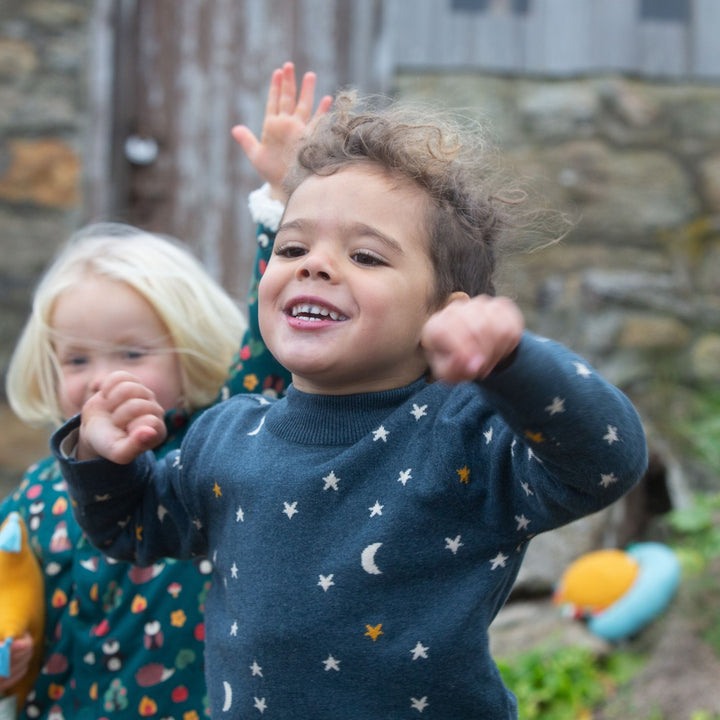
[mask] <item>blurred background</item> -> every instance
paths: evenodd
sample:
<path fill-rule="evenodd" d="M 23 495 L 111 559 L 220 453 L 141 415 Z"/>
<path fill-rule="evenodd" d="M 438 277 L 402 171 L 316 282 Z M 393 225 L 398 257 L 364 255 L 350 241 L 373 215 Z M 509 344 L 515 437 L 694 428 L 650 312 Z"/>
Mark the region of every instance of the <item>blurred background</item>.
<path fill-rule="evenodd" d="M 293 60 L 299 73 L 316 70 L 321 94 L 344 86 L 448 105 L 484 122 L 518 175 L 533 179 L 549 207 L 568 212 L 576 224 L 560 244 L 536 252 L 513 254 L 504 262 L 499 290 L 518 299 L 531 330 L 557 338 L 579 352 L 631 397 L 643 416 L 649 437 L 652 463 L 642 487 L 613 511 L 587 523 L 579 536 L 569 534 L 548 553 L 541 544 L 525 572 L 528 594 L 542 586 L 541 564 L 553 554 L 556 569 L 584 550 L 601 545 L 619 545 L 642 536 L 655 517 L 686 505 L 695 493 L 720 491 L 720 25 L 720 1 L 711 0 L 0 0 L 0 373 L 2 377 L 27 314 L 34 285 L 59 244 L 77 227 L 92 220 L 120 220 L 175 236 L 188 243 L 240 303 L 246 292 L 255 247 L 245 199 L 259 182 L 229 133 L 235 123 L 260 131 L 269 72 L 286 60 Z M 0 392 L 0 491 L 9 492 L 26 466 L 47 453 L 47 429 L 28 429 L 14 419 Z"/>

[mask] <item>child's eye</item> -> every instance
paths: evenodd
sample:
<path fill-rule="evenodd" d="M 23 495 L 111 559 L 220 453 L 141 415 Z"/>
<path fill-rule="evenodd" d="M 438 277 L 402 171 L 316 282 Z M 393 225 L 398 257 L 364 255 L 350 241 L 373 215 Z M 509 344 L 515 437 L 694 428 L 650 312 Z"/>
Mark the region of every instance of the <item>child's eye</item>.
<path fill-rule="evenodd" d="M 274 250 L 274 254 L 282 257 L 291 258 L 295 258 L 303 256 L 307 252 L 306 249 L 300 246 L 292 245 L 286 245 L 278 247 Z"/>
<path fill-rule="evenodd" d="M 351 257 L 353 261 L 360 265 L 373 266 L 382 266 L 387 264 L 383 258 L 376 254 L 366 250 L 360 250 L 352 253 Z"/>
<path fill-rule="evenodd" d="M 73 355 L 61 359 L 61 365 L 73 367 L 79 367 L 83 366 L 88 363 L 88 357 L 81 355 Z"/>
<path fill-rule="evenodd" d="M 122 355 L 124 359 L 129 360 L 135 360 L 139 359 L 143 357 L 147 354 L 146 351 L 138 348 L 129 348 L 122 351 Z"/>

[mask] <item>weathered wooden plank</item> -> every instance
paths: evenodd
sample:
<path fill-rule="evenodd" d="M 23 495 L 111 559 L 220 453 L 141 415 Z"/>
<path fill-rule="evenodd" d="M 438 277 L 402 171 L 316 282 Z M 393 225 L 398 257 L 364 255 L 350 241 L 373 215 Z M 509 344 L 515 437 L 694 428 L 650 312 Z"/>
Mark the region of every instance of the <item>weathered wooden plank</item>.
<path fill-rule="evenodd" d="M 112 151 L 111 132 L 113 125 L 114 103 L 113 104 L 115 34 L 113 28 L 113 0 L 97 0 L 93 8 L 89 27 L 88 92 L 87 106 L 88 116 L 88 130 L 85 137 L 84 197 L 83 222 L 111 217 L 113 203 L 113 185 L 111 179 L 111 155 Z"/>
<path fill-rule="evenodd" d="M 715 0 L 694 0 L 691 22 L 691 35 L 692 39 L 690 65 L 690 71 L 692 75 L 701 78 L 720 79 L 720 4 Z"/>
<path fill-rule="evenodd" d="M 536 0 L 529 15 L 526 30 L 526 58 L 525 71 L 533 73 L 570 74 L 586 71 L 589 66 L 589 54 L 591 31 L 591 23 L 590 0 Z"/>
<path fill-rule="evenodd" d="M 639 0 L 602 0 L 602 2 L 592 2 L 590 9 L 590 38 L 589 57 L 587 69 L 593 71 L 633 71 L 637 56 L 637 35 L 639 27 Z"/>
<path fill-rule="evenodd" d="M 480 17 L 475 34 L 473 52 L 469 59 L 471 66 L 487 68 L 492 71 L 511 72 L 520 71 L 525 65 L 525 49 L 523 39 L 525 35 L 526 19 L 524 15 L 516 15 L 508 13 L 488 13 Z"/>
<path fill-rule="evenodd" d="M 688 42 L 689 32 L 688 28 L 683 25 L 666 21 L 647 20 L 641 23 L 638 33 L 638 42 L 639 54 L 636 66 L 636 70 L 645 76 L 678 79 L 686 76 L 689 69 L 688 59 L 690 54 Z"/>

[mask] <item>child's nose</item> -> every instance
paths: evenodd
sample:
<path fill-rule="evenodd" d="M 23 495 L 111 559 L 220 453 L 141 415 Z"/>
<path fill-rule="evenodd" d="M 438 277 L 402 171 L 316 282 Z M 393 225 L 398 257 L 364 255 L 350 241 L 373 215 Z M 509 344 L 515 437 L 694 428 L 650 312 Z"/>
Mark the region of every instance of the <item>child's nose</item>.
<path fill-rule="evenodd" d="M 319 252 L 312 252 L 305 256 L 304 260 L 298 268 L 298 278 L 317 279 L 328 281 L 334 279 L 337 273 L 334 263 L 327 253 Z"/>
<path fill-rule="evenodd" d="M 102 361 L 96 361 L 93 365 L 89 388 L 92 393 L 98 392 L 104 380 L 113 369 L 108 362 Z"/>

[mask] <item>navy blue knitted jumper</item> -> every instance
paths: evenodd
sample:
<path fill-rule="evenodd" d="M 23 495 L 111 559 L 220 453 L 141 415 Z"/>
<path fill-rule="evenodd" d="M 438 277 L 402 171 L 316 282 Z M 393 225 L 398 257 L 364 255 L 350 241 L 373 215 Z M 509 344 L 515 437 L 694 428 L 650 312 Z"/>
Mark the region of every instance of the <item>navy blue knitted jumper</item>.
<path fill-rule="evenodd" d="M 190 429 L 181 448 L 160 462 L 149 452 L 130 465 L 62 460 L 79 521 L 93 542 L 113 556 L 143 564 L 166 555 L 185 558 L 208 554 L 215 572 L 206 608 L 206 670 L 213 717 L 309 720 L 388 720 L 414 718 L 506 720 L 517 716 L 514 696 L 503 684 L 488 649 L 488 628 L 514 584 L 529 538 L 607 506 L 632 487 L 646 469 L 646 444 L 641 422 L 627 398 L 578 357 L 558 344 L 526 334 L 511 366 L 482 382 L 452 386 L 420 380 L 404 388 L 352 396 L 312 396 L 291 388 L 283 400 L 239 395 L 207 411 Z M 53 451 L 62 458 L 77 418 L 53 436 Z"/>

